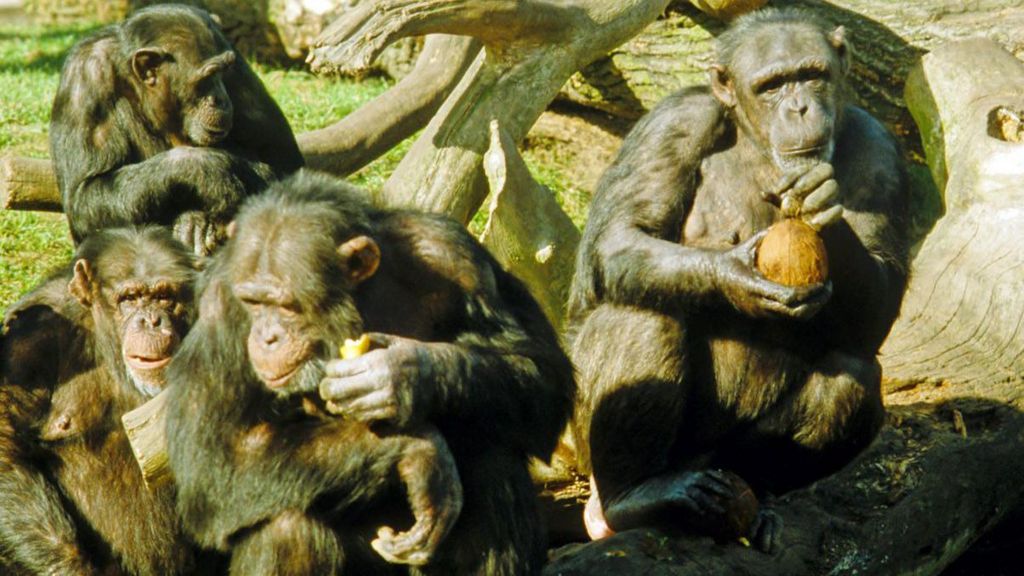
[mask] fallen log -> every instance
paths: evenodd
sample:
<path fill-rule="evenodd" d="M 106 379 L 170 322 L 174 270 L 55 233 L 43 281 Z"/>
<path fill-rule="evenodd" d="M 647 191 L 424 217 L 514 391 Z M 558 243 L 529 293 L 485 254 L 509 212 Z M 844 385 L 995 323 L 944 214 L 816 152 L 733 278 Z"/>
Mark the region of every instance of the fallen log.
<path fill-rule="evenodd" d="M 11 210 L 31 210 L 59 212 L 63 211 L 61 200 L 51 162 L 47 159 L 36 159 L 13 156 L 0 157 L 0 208 Z"/>
<path fill-rule="evenodd" d="M 978 538 L 1024 502 L 1024 485 L 1018 480 L 1024 472 L 1024 415 L 1017 408 L 989 399 L 960 399 L 940 404 L 918 404 L 891 408 L 886 427 L 872 446 L 844 470 L 805 489 L 790 493 L 770 504 L 785 523 L 780 550 L 769 555 L 735 543 L 716 543 L 709 538 L 669 533 L 653 529 L 630 530 L 593 543 L 567 545 L 554 551 L 545 576 L 670 574 L 676 576 L 723 574 L 742 576 L 844 575 L 869 574 L 874 576 L 939 574 Z M 959 430 L 956 422 L 967 422 Z"/>

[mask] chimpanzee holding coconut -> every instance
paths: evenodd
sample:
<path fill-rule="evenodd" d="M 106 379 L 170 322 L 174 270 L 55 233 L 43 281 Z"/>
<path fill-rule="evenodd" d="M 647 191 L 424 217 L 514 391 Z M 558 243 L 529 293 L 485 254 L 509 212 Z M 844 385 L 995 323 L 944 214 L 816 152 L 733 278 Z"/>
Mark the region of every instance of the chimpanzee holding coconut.
<path fill-rule="evenodd" d="M 800 487 L 839 469 L 871 442 L 883 420 L 877 352 L 898 312 L 907 279 L 906 177 L 898 147 L 890 133 L 864 110 L 843 102 L 844 82 L 850 59 L 843 28 L 828 28 L 801 11 L 767 9 L 740 18 L 719 38 L 710 89 L 688 89 L 668 97 L 635 126 L 598 186 L 581 244 L 570 301 L 570 345 L 581 385 L 574 426 L 582 467 L 592 475 L 593 494 L 585 516 L 593 537 L 640 526 L 681 527 L 720 534 L 745 483 L 760 495 Z M 748 536 L 766 552 L 779 542 L 780 519 L 763 508 L 748 526 L 735 526 L 733 536 Z M 802 221 L 775 243 L 783 245 L 782 272 L 765 261 L 779 257 L 764 239 L 770 226 L 787 218 Z"/>

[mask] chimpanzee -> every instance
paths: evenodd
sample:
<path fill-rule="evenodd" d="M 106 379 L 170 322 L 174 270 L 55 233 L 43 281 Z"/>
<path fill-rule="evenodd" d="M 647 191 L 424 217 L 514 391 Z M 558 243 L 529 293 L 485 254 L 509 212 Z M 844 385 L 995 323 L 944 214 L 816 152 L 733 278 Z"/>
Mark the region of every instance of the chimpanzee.
<path fill-rule="evenodd" d="M 49 279 L 9 309 L 0 346 L 0 572 L 7 574 L 88 574 L 105 573 L 149 575 L 196 573 L 195 551 L 176 520 L 172 489 L 147 489 L 121 424 L 120 415 L 141 405 L 164 386 L 164 370 L 191 322 L 195 257 L 164 228 L 149 227 L 138 229 L 111 229 L 93 234 L 78 247 L 73 264 Z"/>
<path fill-rule="evenodd" d="M 543 564 L 545 543 L 526 462 L 530 456 L 549 458 L 571 410 L 574 388 L 572 369 L 549 322 L 521 283 L 510 275 L 459 225 L 440 216 L 371 208 L 357 192 L 325 176 L 301 172 L 245 203 L 229 240 L 200 280 L 199 319 L 169 368 L 171 391 L 167 422 L 170 461 L 179 489 L 179 511 L 187 528 L 203 545 L 232 546 L 232 570 L 241 573 L 387 573 L 392 570 L 442 574 L 534 574 Z M 396 435 L 420 434 L 429 424 L 437 427 L 450 447 L 463 486 L 464 504 L 455 526 L 425 566 L 407 568 L 384 562 L 366 546 L 375 526 L 395 523 L 395 505 L 409 516 L 394 477 L 393 458 L 381 458 L 379 444 Z M 326 409 L 345 418 L 348 424 L 319 420 L 288 421 L 289 408 L 265 389 L 280 384 L 298 391 L 317 386 Z M 377 347 L 356 359 L 337 359 L 338 343 L 366 332 Z M 373 430 L 379 437 L 348 442 L 353 424 L 360 423 L 359 437 Z"/>
<path fill-rule="evenodd" d="M 200 254 L 208 253 L 223 240 L 224 229 L 243 198 L 264 188 L 268 182 L 297 170 L 304 162 L 286 118 L 243 58 L 235 52 L 208 13 L 196 8 L 180 5 L 158 5 L 138 11 L 121 24 L 111 26 L 78 43 L 67 57 L 52 110 L 50 147 L 65 210 L 75 244 L 98 228 L 149 223 L 173 226 L 176 236 Z"/>
<path fill-rule="evenodd" d="M 845 104 L 842 95 L 850 58 L 842 27 L 830 29 L 802 11 L 768 9 L 740 18 L 719 38 L 710 89 L 687 89 L 668 97 L 635 126 L 600 182 L 581 243 L 570 301 L 571 349 L 582 387 L 573 423 L 582 467 L 591 473 L 594 494 L 585 517 L 592 537 L 641 525 L 700 527 L 716 516 L 735 489 L 720 469 L 735 471 L 759 493 L 776 493 L 809 483 L 840 468 L 872 441 L 883 420 L 877 352 L 899 310 L 907 274 L 905 170 L 894 138 L 864 110 Z M 768 280 L 755 269 L 755 255 L 767 227 L 785 215 L 800 216 L 817 228 L 825 244 L 832 272 L 830 281 L 789 288 Z M 773 549 L 781 528 L 778 517 L 763 509 L 750 534 L 761 549 Z"/>

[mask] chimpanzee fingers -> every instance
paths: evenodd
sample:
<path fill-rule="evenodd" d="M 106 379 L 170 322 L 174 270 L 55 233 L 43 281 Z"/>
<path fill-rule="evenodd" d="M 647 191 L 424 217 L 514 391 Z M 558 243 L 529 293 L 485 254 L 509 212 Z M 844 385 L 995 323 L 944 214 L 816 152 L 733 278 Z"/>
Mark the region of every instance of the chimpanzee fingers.
<path fill-rule="evenodd" d="M 712 495 L 702 490 L 698 487 L 694 486 L 689 492 L 689 499 L 695 503 L 697 512 L 702 515 L 713 514 L 723 514 L 725 510 L 720 502 Z"/>
<path fill-rule="evenodd" d="M 376 332 L 371 332 L 366 334 L 369 339 L 373 348 L 388 348 L 402 340 L 402 338 L 388 334 Z"/>
<path fill-rule="evenodd" d="M 431 542 L 430 528 L 425 521 L 418 521 L 409 531 L 396 533 L 390 526 L 383 526 L 378 529 L 377 537 L 370 543 L 374 550 L 382 557 L 390 563 L 420 566 L 429 562 L 437 546 Z"/>
<path fill-rule="evenodd" d="M 326 377 L 321 380 L 319 389 L 322 399 L 330 400 L 340 404 L 348 403 L 378 393 L 382 393 L 383 386 L 378 378 L 366 372 L 352 376 L 344 377 Z"/>
<path fill-rule="evenodd" d="M 765 553 L 773 553 L 778 550 L 781 545 L 781 536 L 783 529 L 783 521 L 781 517 L 773 511 L 769 509 L 761 509 L 758 514 L 750 530 L 750 539 L 755 548 Z"/>
<path fill-rule="evenodd" d="M 813 216 L 807 221 L 810 226 L 819 231 L 832 225 L 842 219 L 844 212 L 843 206 L 839 205 L 835 205 L 828 209 Z"/>
<path fill-rule="evenodd" d="M 804 173 L 798 170 L 793 170 L 782 175 L 782 176 L 771 189 L 762 193 L 762 198 L 769 201 L 778 206 L 781 202 L 782 195 L 790 190 L 798 179 Z"/>
<path fill-rule="evenodd" d="M 832 164 L 825 162 L 821 162 L 816 165 L 799 176 L 788 191 L 785 193 L 794 197 L 802 203 L 809 195 L 834 177 L 834 170 Z"/>
<path fill-rule="evenodd" d="M 342 408 L 340 413 L 355 420 L 364 422 L 383 421 L 388 421 L 396 419 L 398 415 L 398 408 L 392 396 L 382 392 L 376 392 L 357 399 L 342 403 L 332 399 L 330 402 Z"/>
<path fill-rule="evenodd" d="M 825 182 L 818 188 L 811 192 L 803 201 L 801 209 L 801 215 L 806 216 L 812 215 L 832 207 L 836 205 L 839 198 L 839 186 L 837 180 L 831 179 Z"/>
<path fill-rule="evenodd" d="M 696 484 L 706 491 L 716 496 L 728 498 L 734 496 L 734 491 L 723 471 L 717 470 L 709 470 L 704 472 L 700 478 L 696 480 Z"/>

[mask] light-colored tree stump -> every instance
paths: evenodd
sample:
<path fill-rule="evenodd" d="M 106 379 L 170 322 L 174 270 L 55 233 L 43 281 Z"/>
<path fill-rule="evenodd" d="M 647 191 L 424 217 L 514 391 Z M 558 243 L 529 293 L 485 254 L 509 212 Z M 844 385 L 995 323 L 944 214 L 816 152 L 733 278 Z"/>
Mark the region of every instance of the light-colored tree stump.
<path fill-rule="evenodd" d="M 944 45 L 923 58 L 908 78 L 906 100 L 920 126 L 933 175 L 944 193 L 946 212 L 925 240 L 913 262 L 911 280 L 901 313 L 883 350 L 882 360 L 890 390 L 917 386 L 956 386 L 972 393 L 982 393 L 1000 383 L 1016 382 L 1019 395 L 1024 396 L 1024 249 L 1021 244 L 1024 217 L 1024 65 L 992 41 L 979 39 Z"/>

